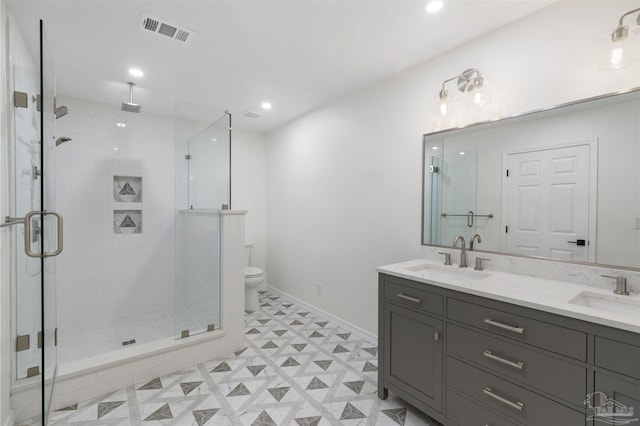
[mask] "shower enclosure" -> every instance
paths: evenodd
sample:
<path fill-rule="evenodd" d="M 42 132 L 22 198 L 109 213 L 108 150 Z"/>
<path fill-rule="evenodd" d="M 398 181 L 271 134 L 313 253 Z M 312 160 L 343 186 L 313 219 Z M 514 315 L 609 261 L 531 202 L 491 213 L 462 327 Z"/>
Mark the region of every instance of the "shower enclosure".
<path fill-rule="evenodd" d="M 12 70 L 14 108 L 12 157 L 9 166 L 12 171 L 11 184 L 11 217 L 4 218 L 4 232 L 12 232 L 11 245 L 12 269 L 11 274 L 13 301 L 12 349 L 15 353 L 13 382 L 25 378 L 38 377 L 31 380 L 38 386 L 41 403 L 40 414 L 46 423 L 51 404 L 57 369 L 57 355 L 55 347 L 57 341 L 56 288 L 56 257 L 63 249 L 62 230 L 62 217 L 56 213 L 55 177 L 55 165 L 53 159 L 55 119 L 55 82 L 52 59 L 45 34 L 44 23 L 39 21 L 39 71 L 17 67 Z"/>
<path fill-rule="evenodd" d="M 221 310 L 222 269 L 233 270 L 236 266 L 222 262 L 224 231 L 244 222 L 221 213 L 222 205 L 230 206 L 231 115 L 220 111 L 191 117 L 182 115 L 169 118 L 148 113 L 132 114 L 112 105 L 55 96 L 55 80 L 42 24 L 39 71 L 17 66 L 13 71 L 14 98 L 12 162 L 12 217 L 21 218 L 33 211 L 30 217 L 16 225 L 6 225 L 4 232 L 12 232 L 13 349 L 14 353 L 12 401 L 18 419 L 37 414 L 17 404 L 29 398 L 13 398 L 22 392 L 37 392 L 42 401 L 40 414 L 46 423 L 49 410 L 63 401 L 81 401 L 97 389 L 124 387 L 163 368 L 178 368 L 198 357 L 191 355 L 177 356 L 182 339 L 193 337 L 191 348 L 225 334 L 207 333 L 223 328 L 228 336 L 241 335 L 242 311 L 230 322 Z M 76 380 L 86 373 L 100 376 L 90 389 Z M 68 114 L 56 121 L 55 103 L 68 105 Z M 218 341 L 217 346 L 236 351 L 237 339 L 229 344 Z M 226 247 L 237 251 L 232 239 L 242 237 L 243 230 L 234 238 L 227 237 Z M 56 209 L 64 216 L 64 231 L 55 214 Z M 165 348 L 175 354 L 170 361 L 162 355 Z M 151 353 L 149 366 L 138 358 Z M 57 257 L 50 256 L 61 249 L 64 235 L 64 251 Z M 56 146 L 61 135 L 71 139 Z M 53 391 L 57 371 L 59 376 L 57 391 Z M 131 365 L 138 365 L 136 374 L 130 374 Z M 130 370 L 117 370 L 125 362 Z"/>

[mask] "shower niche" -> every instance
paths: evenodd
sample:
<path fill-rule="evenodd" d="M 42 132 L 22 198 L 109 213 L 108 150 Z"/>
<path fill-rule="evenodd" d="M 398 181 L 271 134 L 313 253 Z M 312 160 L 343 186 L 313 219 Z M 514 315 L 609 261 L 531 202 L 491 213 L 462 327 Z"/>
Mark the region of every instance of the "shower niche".
<path fill-rule="evenodd" d="M 115 235 L 132 234 L 142 234 L 143 230 L 142 199 L 142 182 L 143 180 L 141 176 L 123 176 L 115 175 L 113 178 L 113 201 L 114 205 L 113 214 L 113 231 Z"/>

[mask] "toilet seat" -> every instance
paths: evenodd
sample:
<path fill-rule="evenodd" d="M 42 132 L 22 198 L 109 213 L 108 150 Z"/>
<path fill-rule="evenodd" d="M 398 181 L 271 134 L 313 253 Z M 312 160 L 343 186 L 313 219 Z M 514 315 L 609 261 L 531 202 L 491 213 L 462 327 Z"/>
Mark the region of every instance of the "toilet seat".
<path fill-rule="evenodd" d="M 258 277 L 263 276 L 264 272 L 261 268 L 253 267 L 245 267 L 244 272 L 244 277 L 247 278 L 254 278 Z"/>

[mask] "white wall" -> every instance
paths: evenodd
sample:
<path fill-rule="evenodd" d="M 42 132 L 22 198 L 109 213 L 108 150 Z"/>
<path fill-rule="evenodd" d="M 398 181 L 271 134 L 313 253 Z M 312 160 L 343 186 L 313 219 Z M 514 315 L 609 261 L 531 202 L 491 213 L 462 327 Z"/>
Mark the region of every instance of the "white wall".
<path fill-rule="evenodd" d="M 251 265 L 262 268 L 266 267 L 266 149 L 264 136 L 253 133 L 233 130 L 232 137 L 232 208 L 236 210 L 247 210 L 247 214 L 245 219 L 246 239 L 255 243 L 251 254 Z M 268 276 L 268 270 L 265 270 L 265 275 Z"/>
<path fill-rule="evenodd" d="M 640 68 L 638 64 L 618 72 L 600 72 L 596 66 L 599 38 L 617 23 L 620 15 L 640 5 L 639 1 L 616 2 L 608 0 L 588 2 L 559 2 L 529 17 L 486 35 L 372 87 L 315 110 L 267 136 L 267 267 L 270 284 L 287 293 L 323 309 L 371 332 L 377 330 L 377 279 L 375 267 L 420 256 L 421 176 L 422 134 L 436 129 L 434 101 L 442 81 L 471 67 L 478 68 L 496 89 L 489 117 L 541 108 L 640 85 Z M 458 124 L 488 116 L 465 116 Z M 322 283 L 322 296 L 316 295 L 316 283 Z"/>

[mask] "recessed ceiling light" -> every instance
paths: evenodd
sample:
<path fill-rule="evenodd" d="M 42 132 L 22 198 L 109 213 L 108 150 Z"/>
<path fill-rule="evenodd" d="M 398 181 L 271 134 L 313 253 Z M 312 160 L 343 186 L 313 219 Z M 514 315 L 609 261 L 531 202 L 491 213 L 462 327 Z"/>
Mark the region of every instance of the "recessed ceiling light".
<path fill-rule="evenodd" d="M 436 150 L 440 149 L 436 146 L 432 147 L 432 150 Z"/>
<path fill-rule="evenodd" d="M 465 155 L 465 152 L 459 152 L 459 155 Z"/>
<path fill-rule="evenodd" d="M 211 138 L 212 143 L 213 142 L 217 141 L 217 138 Z"/>
<path fill-rule="evenodd" d="M 433 0 L 428 2 L 425 6 L 425 10 L 429 13 L 434 13 L 442 9 L 443 5 L 443 2 L 439 0 Z"/>
<path fill-rule="evenodd" d="M 129 71 L 130 75 L 131 75 L 135 77 L 141 77 L 144 75 L 143 71 L 139 69 L 131 68 Z"/>
<path fill-rule="evenodd" d="M 117 126 L 122 128 L 126 127 L 126 124 L 122 122 L 119 122 L 115 124 L 117 125 Z"/>
<path fill-rule="evenodd" d="M 261 106 L 263 109 L 268 110 L 272 108 L 272 106 L 270 102 L 269 102 L 266 101 L 262 103 Z"/>

